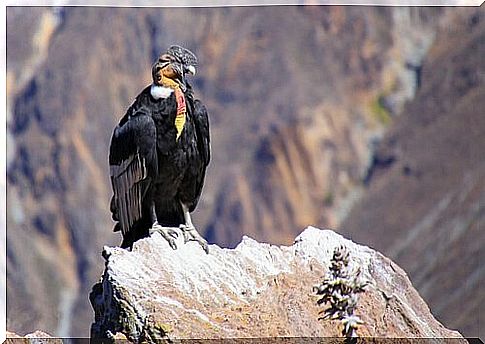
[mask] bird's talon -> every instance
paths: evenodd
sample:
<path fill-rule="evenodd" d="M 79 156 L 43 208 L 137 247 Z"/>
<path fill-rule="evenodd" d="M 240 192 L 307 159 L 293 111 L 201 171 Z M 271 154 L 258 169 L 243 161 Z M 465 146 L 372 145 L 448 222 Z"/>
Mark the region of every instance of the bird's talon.
<path fill-rule="evenodd" d="M 178 249 L 177 248 L 176 244 L 174 240 L 170 240 L 169 242 L 168 240 L 170 247 L 174 250 Z"/>
<path fill-rule="evenodd" d="M 173 239 L 177 239 L 178 237 L 178 232 L 176 230 L 170 229 L 169 228 L 168 233 Z"/>
<path fill-rule="evenodd" d="M 207 253 L 205 254 L 209 254 L 209 248 L 207 242 L 205 242 L 202 246 L 203 250 Z"/>
<path fill-rule="evenodd" d="M 167 241 L 170 247 L 176 251 L 177 247 L 175 239 L 178 238 L 178 233 L 176 229 L 175 228 L 167 227 L 163 227 L 158 224 L 158 223 L 153 225 L 151 229 L 150 228 L 149 233 L 150 237 L 153 233 L 157 232 L 161 234 L 163 238 Z"/>
<path fill-rule="evenodd" d="M 180 225 L 180 227 L 179 227 L 182 231 L 184 238 L 184 243 L 186 243 L 190 241 L 195 241 L 199 243 L 203 249 L 207 254 L 209 253 L 209 249 L 207 241 L 198 233 L 195 227 L 191 226 L 190 227 L 186 225 Z"/>

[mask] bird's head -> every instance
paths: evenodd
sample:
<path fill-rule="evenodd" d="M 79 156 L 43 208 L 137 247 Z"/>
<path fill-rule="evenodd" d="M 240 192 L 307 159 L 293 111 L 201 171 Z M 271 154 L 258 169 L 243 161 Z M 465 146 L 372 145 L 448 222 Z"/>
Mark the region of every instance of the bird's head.
<path fill-rule="evenodd" d="M 197 63 L 197 58 L 191 51 L 180 46 L 174 45 L 169 48 L 165 53 L 161 54 L 152 67 L 152 75 L 154 84 L 160 86 L 170 87 L 174 88 L 178 85 L 184 92 L 186 89 L 186 84 L 185 75 L 190 74 L 195 75 Z"/>

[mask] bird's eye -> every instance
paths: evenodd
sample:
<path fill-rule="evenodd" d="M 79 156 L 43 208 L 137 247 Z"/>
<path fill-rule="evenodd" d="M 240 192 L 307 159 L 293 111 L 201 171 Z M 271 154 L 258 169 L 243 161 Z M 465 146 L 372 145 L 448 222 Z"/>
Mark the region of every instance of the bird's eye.
<path fill-rule="evenodd" d="M 159 61 L 156 66 L 155 71 L 158 72 L 163 69 L 166 68 L 169 63 L 165 62 L 161 62 Z"/>

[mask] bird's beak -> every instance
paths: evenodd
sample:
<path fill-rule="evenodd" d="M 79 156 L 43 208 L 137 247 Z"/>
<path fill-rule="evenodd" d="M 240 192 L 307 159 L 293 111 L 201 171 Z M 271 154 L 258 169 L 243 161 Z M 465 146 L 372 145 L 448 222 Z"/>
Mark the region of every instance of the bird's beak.
<path fill-rule="evenodd" d="M 195 75 L 196 73 L 196 68 L 194 66 L 190 65 L 187 68 L 188 73 L 192 75 Z"/>

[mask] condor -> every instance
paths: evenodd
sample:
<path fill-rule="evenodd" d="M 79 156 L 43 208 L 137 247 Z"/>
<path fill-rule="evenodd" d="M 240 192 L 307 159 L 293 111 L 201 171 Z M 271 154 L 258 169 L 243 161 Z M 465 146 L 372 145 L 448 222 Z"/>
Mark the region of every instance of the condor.
<path fill-rule="evenodd" d="M 197 58 L 192 52 L 179 46 L 171 46 L 155 63 L 152 68 L 153 83 L 145 88 L 136 98 L 114 130 L 111 141 L 109 156 L 110 174 L 113 191 L 110 207 L 115 224 L 114 231 L 121 231 L 123 238 L 121 247 L 131 249 L 135 241 L 156 232 L 160 233 L 168 242 L 172 248 L 176 249 L 176 237 L 181 230 L 186 241 L 193 240 L 198 242 L 208 254 L 208 242 L 199 234 L 193 224 L 190 214 L 196 207 L 200 197 L 208 164 L 210 160 L 210 143 L 208 115 L 205 106 L 198 100 L 194 98 L 192 88 L 185 78 L 189 74 L 194 75 L 197 65 Z"/>

